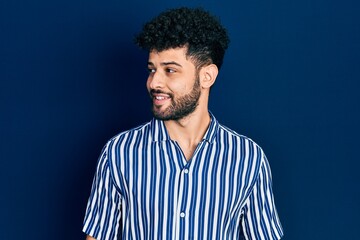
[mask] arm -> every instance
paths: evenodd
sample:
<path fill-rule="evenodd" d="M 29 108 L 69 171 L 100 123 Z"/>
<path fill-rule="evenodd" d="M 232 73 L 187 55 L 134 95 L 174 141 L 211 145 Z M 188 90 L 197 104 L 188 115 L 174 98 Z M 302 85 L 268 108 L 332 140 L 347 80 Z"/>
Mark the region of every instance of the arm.
<path fill-rule="evenodd" d="M 94 178 L 91 193 L 88 202 L 83 225 L 83 231 L 87 236 L 86 240 L 103 239 L 115 239 L 118 233 L 121 214 L 121 195 L 120 190 L 115 183 L 112 176 L 107 145 L 104 149 L 100 157 Z"/>
<path fill-rule="evenodd" d="M 242 224 L 243 232 L 245 239 L 264 239 L 271 240 L 280 239 L 283 235 L 283 231 L 278 216 L 275 205 L 274 200 L 272 189 L 272 181 L 271 176 L 270 167 L 266 158 L 264 156 L 263 160 L 258 177 L 251 194 L 247 200 L 244 207 L 244 217 L 241 224 Z"/>

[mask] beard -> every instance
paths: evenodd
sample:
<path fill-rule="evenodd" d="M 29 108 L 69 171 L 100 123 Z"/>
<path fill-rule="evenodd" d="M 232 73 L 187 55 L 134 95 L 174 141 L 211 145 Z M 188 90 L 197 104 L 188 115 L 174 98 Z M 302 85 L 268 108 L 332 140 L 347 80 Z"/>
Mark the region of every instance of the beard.
<path fill-rule="evenodd" d="M 152 107 L 152 111 L 155 118 L 163 121 L 170 120 L 179 120 L 185 117 L 194 112 L 198 105 L 199 99 L 201 94 L 200 81 L 198 76 L 196 76 L 195 82 L 192 89 L 190 93 L 175 99 L 174 95 L 167 93 L 171 99 L 171 105 L 164 110 L 160 110 L 160 107 L 153 105 Z M 150 93 L 152 99 L 152 93 L 165 93 L 159 90 L 151 90 Z"/>

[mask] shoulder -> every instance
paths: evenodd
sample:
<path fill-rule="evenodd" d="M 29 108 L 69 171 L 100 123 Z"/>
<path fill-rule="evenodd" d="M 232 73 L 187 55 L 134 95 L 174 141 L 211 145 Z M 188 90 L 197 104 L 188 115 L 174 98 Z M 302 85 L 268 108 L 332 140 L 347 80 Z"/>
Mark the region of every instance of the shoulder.
<path fill-rule="evenodd" d="M 148 122 L 143 124 L 125 131 L 121 132 L 117 134 L 107 141 L 106 146 L 111 149 L 112 148 L 121 143 L 125 143 L 126 142 L 131 141 L 137 138 L 143 138 L 147 136 L 147 135 L 150 136 L 151 126 L 151 122 Z"/>
<path fill-rule="evenodd" d="M 137 143 L 145 141 L 149 141 L 151 138 L 151 122 L 152 121 L 148 122 L 128 130 L 119 133 L 115 135 L 107 141 L 102 150 L 102 156 L 108 158 L 112 159 L 113 157 L 118 155 L 120 149 L 128 148 L 132 145 L 130 144 L 135 142 Z"/>
<path fill-rule="evenodd" d="M 238 145 L 242 145 L 246 148 L 248 149 L 249 147 L 257 151 L 263 155 L 264 155 L 263 150 L 254 140 L 231 129 L 221 124 L 219 124 L 219 130 L 218 134 L 220 135 L 220 139 L 225 138 L 230 139 L 227 141 L 230 141 Z"/>
<path fill-rule="evenodd" d="M 248 178 L 249 186 L 254 186 L 255 183 L 259 178 L 263 171 L 269 172 L 267 173 L 271 176 L 269 163 L 265 154 L 262 148 L 255 141 L 248 137 L 238 133 L 235 131 L 225 126 L 219 124 L 219 128 L 218 133 L 220 136 L 218 139 L 218 144 L 223 145 L 231 145 L 236 161 L 239 161 L 242 166 L 248 170 L 245 171 Z M 230 146 L 226 146 L 227 148 Z"/>
<path fill-rule="evenodd" d="M 254 179 L 256 179 L 262 166 L 267 165 L 267 159 L 265 154 L 263 150 L 255 141 L 248 137 L 238 133 L 235 131 L 223 125 L 219 124 L 219 128 L 218 133 L 219 137 L 217 138 L 218 146 L 225 146 L 228 150 L 230 147 L 233 154 L 233 156 L 237 156 L 234 159 L 250 167 L 249 169 L 252 169 Z"/>
<path fill-rule="evenodd" d="M 101 158 L 105 160 L 108 165 L 113 180 L 119 188 L 119 189 L 123 189 L 122 184 L 122 173 L 121 175 L 123 164 L 127 163 L 130 155 L 131 157 L 137 149 L 141 149 L 144 142 L 150 141 L 151 137 L 151 122 L 146 123 L 128 130 L 121 132 L 109 139 L 103 149 Z"/>

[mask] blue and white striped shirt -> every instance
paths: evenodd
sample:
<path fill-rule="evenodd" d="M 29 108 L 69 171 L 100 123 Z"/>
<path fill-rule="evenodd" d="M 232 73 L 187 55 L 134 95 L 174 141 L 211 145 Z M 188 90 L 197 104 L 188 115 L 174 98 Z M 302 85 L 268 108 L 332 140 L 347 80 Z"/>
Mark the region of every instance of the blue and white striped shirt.
<path fill-rule="evenodd" d="M 206 133 L 194 152 L 192 159 L 187 161 L 178 144 L 170 139 L 163 121 L 154 119 L 150 122 L 134 129 L 121 133 L 110 140 L 104 148 L 100 157 L 85 215 L 83 232 L 99 240 L 112 239 L 230 239 L 280 239 L 283 234 L 281 225 L 276 210 L 273 197 L 271 175 L 269 164 L 261 148 L 251 140 L 219 124 L 212 114 L 212 120 Z"/>

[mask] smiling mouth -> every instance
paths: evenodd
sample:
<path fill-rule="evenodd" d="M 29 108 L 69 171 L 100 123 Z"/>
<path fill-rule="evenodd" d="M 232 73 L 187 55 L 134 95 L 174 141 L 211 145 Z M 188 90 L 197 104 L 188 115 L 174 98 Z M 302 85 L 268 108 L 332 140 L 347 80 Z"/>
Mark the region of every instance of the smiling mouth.
<path fill-rule="evenodd" d="M 168 99 L 171 97 L 159 96 L 154 96 L 152 97 L 156 100 L 163 100 Z"/>
<path fill-rule="evenodd" d="M 151 95 L 153 96 L 153 104 L 156 106 L 160 106 L 162 105 L 170 99 L 170 96 L 166 95 L 162 95 L 164 94 L 160 95 L 155 94 Z"/>
<path fill-rule="evenodd" d="M 151 90 L 150 93 L 151 98 L 152 96 L 153 104 L 156 105 L 161 105 L 166 102 L 166 101 L 171 99 L 172 97 L 171 95 L 166 93 L 154 90 Z"/>

